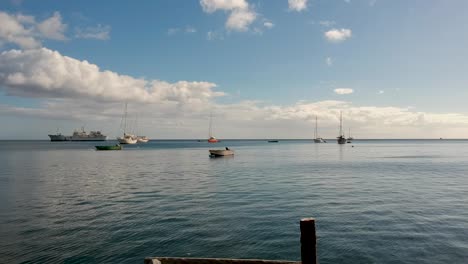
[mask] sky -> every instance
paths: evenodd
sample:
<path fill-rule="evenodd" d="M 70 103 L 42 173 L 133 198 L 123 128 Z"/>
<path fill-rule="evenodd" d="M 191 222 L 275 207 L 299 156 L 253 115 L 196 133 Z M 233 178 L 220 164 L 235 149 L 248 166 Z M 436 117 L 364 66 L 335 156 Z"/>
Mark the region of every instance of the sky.
<path fill-rule="evenodd" d="M 220 139 L 264 138 L 312 138 L 317 116 L 320 136 L 331 139 L 338 135 L 339 117 L 342 111 L 344 131 L 357 138 L 468 138 L 468 1 L 414 0 L 205 0 L 109 1 L 0 0 L 0 139 L 47 139 L 49 133 L 71 134 L 74 129 L 99 130 L 113 138 L 122 134 L 121 119 L 127 101 L 129 130 L 154 139 L 187 139 L 208 137 L 209 116 L 213 114 L 213 133 Z"/>

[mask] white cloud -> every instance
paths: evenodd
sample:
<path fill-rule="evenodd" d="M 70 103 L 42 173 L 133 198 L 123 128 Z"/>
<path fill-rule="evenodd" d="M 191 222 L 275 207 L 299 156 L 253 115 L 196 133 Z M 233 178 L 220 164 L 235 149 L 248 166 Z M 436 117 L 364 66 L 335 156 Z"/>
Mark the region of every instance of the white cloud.
<path fill-rule="evenodd" d="M 107 25 L 105 26 L 98 24 L 97 26 L 93 27 L 88 27 L 83 29 L 77 28 L 76 31 L 75 36 L 76 38 L 89 39 L 103 40 L 107 40 L 111 37 L 110 36 L 111 27 Z"/>
<path fill-rule="evenodd" d="M 67 39 L 64 34 L 66 30 L 67 26 L 67 25 L 62 23 L 62 18 L 59 12 L 54 12 L 53 16 L 45 20 L 37 25 L 37 28 L 43 37 L 50 39 L 59 40 L 65 40 Z"/>
<path fill-rule="evenodd" d="M 65 33 L 67 25 L 63 23 L 60 13 L 56 12 L 50 17 L 41 22 L 37 22 L 34 17 L 21 14 L 12 15 L 5 12 L 0 11 L 0 46 L 8 43 L 13 44 L 25 49 L 37 48 L 42 46 L 41 40 L 46 39 L 60 40 L 62 41 L 67 39 Z"/>
<path fill-rule="evenodd" d="M 269 21 L 265 21 L 263 25 L 267 28 L 271 29 L 272 27 L 273 29 L 274 25 L 273 23 Z"/>
<path fill-rule="evenodd" d="M 333 29 L 328 31 L 324 33 L 325 38 L 331 42 L 341 42 L 351 37 L 352 36 L 352 32 L 350 29 L 346 29 L 342 28 L 343 29 Z"/>
<path fill-rule="evenodd" d="M 208 13 L 212 13 L 218 10 L 231 11 L 231 10 L 240 9 L 248 9 L 249 5 L 247 1 L 243 0 L 200 0 L 200 3 L 204 11 Z"/>
<path fill-rule="evenodd" d="M 333 65 L 333 61 L 331 57 L 327 57 L 325 60 L 326 65 L 328 66 L 332 66 Z"/>
<path fill-rule="evenodd" d="M 305 10 L 307 8 L 307 4 L 308 0 L 288 0 L 288 4 L 289 10 L 293 11 L 297 11 L 299 12 Z"/>
<path fill-rule="evenodd" d="M 208 31 L 206 36 L 208 41 L 209 39 L 210 41 L 214 40 L 224 40 L 224 35 L 222 33 L 214 31 Z"/>
<path fill-rule="evenodd" d="M 322 26 L 326 27 L 330 27 L 336 24 L 336 22 L 335 21 L 325 20 L 321 20 L 323 21 L 319 21 L 319 24 Z"/>
<path fill-rule="evenodd" d="M 208 82 L 196 82 L 180 81 L 173 83 L 157 80 L 149 80 L 139 79 L 109 71 L 99 69 L 99 67 L 86 61 L 82 61 L 62 55 L 58 52 L 42 48 L 41 49 L 21 51 L 17 50 L 4 51 L 0 55 L 0 88 L 10 95 L 26 97 L 51 98 L 83 98 L 96 101 L 121 101 L 125 100 L 144 103 L 152 103 L 170 101 L 181 104 L 190 103 L 204 103 L 215 97 L 224 95 L 224 93 L 212 91 L 216 84 Z"/>
<path fill-rule="evenodd" d="M 354 90 L 350 88 L 336 88 L 338 89 L 334 89 L 334 93 L 339 94 L 337 95 L 342 95 L 351 94 L 355 91 Z"/>
<path fill-rule="evenodd" d="M 253 22 L 256 18 L 256 13 L 251 10 L 247 9 L 236 9 L 231 12 L 226 23 L 226 28 L 230 30 L 241 31 L 246 31 L 250 28 L 249 27 Z"/>
<path fill-rule="evenodd" d="M 229 30 L 240 31 L 247 31 L 250 25 L 255 21 L 257 17 L 257 13 L 254 11 L 246 0 L 199 0 L 204 12 L 211 13 L 220 10 L 229 12 L 228 18 L 224 26 Z"/>
<path fill-rule="evenodd" d="M 4 12 L 0 12 L 0 46 L 5 43 L 12 43 L 17 45 L 23 48 L 35 48 L 41 46 L 41 42 L 36 37 L 34 26 L 35 22 L 33 17 L 29 16 L 17 15 L 10 15 Z"/>

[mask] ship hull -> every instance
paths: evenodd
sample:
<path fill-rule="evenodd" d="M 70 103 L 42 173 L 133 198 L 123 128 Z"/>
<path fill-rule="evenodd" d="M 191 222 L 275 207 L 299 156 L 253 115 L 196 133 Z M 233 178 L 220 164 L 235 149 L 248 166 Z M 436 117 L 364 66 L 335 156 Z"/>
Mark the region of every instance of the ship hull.
<path fill-rule="evenodd" d="M 52 142 L 61 141 L 71 141 L 71 137 L 62 135 L 48 135 L 50 139 Z"/>
<path fill-rule="evenodd" d="M 107 140 L 107 136 L 103 136 L 99 137 L 71 137 L 70 141 L 105 141 Z"/>

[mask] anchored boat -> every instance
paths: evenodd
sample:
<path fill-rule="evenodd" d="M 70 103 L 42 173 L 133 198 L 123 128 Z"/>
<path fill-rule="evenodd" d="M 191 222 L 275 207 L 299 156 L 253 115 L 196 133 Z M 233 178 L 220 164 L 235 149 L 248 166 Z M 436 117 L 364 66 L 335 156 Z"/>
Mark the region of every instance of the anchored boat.
<path fill-rule="evenodd" d="M 339 131 L 340 135 L 337 138 L 337 143 L 340 144 L 346 144 L 346 140 L 345 136 L 343 132 L 342 125 L 342 111 L 340 111 L 340 133 Z"/>
<path fill-rule="evenodd" d="M 210 156 L 213 157 L 231 156 L 234 155 L 234 152 L 227 147 L 225 149 L 209 150 Z"/>
<path fill-rule="evenodd" d="M 117 145 L 109 145 L 99 146 L 95 146 L 96 150 L 121 150 L 122 148 L 123 147 L 119 144 L 115 144 Z"/>

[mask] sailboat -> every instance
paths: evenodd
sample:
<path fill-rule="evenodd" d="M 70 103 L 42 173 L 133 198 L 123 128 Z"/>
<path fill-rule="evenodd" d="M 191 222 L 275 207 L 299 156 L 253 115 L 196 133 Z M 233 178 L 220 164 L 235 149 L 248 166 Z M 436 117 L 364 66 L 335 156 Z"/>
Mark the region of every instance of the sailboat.
<path fill-rule="evenodd" d="M 355 139 L 351 136 L 350 127 L 349 129 L 348 138 L 347 139 L 347 143 L 351 143 L 352 139 L 353 140 Z"/>
<path fill-rule="evenodd" d="M 122 137 L 118 137 L 117 140 L 118 140 L 120 144 L 136 144 L 137 142 L 137 138 L 135 135 L 126 133 L 127 125 L 127 103 L 126 101 L 125 106 L 123 121 L 124 123 L 123 128 L 123 132 L 124 132 Z"/>
<path fill-rule="evenodd" d="M 137 142 L 140 143 L 145 143 L 149 142 L 149 138 L 145 136 L 140 136 L 135 137 L 137 138 Z M 138 135 L 138 116 L 137 114 L 136 119 L 136 134 Z"/>
<path fill-rule="evenodd" d="M 346 144 L 346 139 L 343 132 L 342 125 L 342 111 L 340 111 L 340 130 L 339 134 L 340 133 L 338 137 L 337 138 L 337 143 L 340 144 Z"/>
<path fill-rule="evenodd" d="M 212 133 L 212 112 L 210 115 L 209 130 L 209 136 L 208 143 L 216 143 L 220 141 L 214 137 Z"/>
<path fill-rule="evenodd" d="M 326 141 L 322 138 L 318 136 L 318 117 L 316 116 L 315 128 L 314 135 L 314 142 L 317 143 L 326 143 Z"/>

